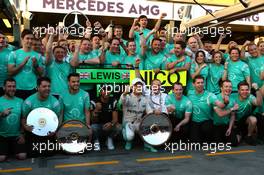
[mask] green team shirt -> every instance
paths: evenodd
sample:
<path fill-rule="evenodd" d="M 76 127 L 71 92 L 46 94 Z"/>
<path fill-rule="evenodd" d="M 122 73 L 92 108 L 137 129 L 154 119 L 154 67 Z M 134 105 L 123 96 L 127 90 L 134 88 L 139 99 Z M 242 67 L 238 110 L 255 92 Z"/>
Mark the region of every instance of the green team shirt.
<path fill-rule="evenodd" d="M 48 97 L 45 101 L 40 101 L 38 98 L 38 93 L 36 93 L 30 96 L 24 101 L 22 110 L 23 112 L 23 117 L 27 117 L 27 116 L 30 112 L 36 108 L 42 107 L 47 108 L 51 110 L 56 113 L 57 117 L 59 118 L 61 110 L 61 105 L 60 103 L 54 96 L 50 95 Z"/>
<path fill-rule="evenodd" d="M 175 117 L 181 119 L 183 119 L 185 117 L 185 113 L 192 113 L 192 104 L 190 100 L 186 96 L 182 96 L 181 100 L 177 100 L 174 93 L 167 95 L 165 102 L 165 105 L 168 106 L 173 105 L 175 108 Z"/>
<path fill-rule="evenodd" d="M 238 91 L 237 86 L 239 83 L 240 82 L 246 80 L 246 77 L 250 77 L 250 73 L 248 65 L 240 60 L 235 62 L 234 63 L 231 59 L 228 64 L 228 72 L 227 70 L 228 75 L 228 79 L 232 82 L 232 90 L 234 91 Z"/>
<path fill-rule="evenodd" d="M 6 79 L 8 75 L 7 76 L 8 71 L 7 68 L 8 64 L 8 60 L 9 54 L 12 52 L 8 49 L 4 48 L 0 51 L 0 73 L 1 71 L 0 76 L 0 87 L 3 87 L 4 80 Z"/>
<path fill-rule="evenodd" d="M 236 112 L 236 119 L 238 122 L 241 118 L 246 117 L 247 117 L 252 114 L 253 106 L 253 101 L 256 100 L 256 97 L 250 94 L 248 98 L 244 100 L 240 100 L 239 98 L 239 94 L 235 94 L 237 95 L 234 95 L 234 99 L 237 104 L 239 105 L 239 109 Z"/>
<path fill-rule="evenodd" d="M 216 95 L 207 91 L 205 91 L 201 94 L 197 94 L 195 90 L 192 90 L 188 92 L 188 98 L 189 98 L 193 105 L 192 121 L 197 122 L 202 122 L 207 120 L 212 119 L 212 109 L 217 99 Z"/>
<path fill-rule="evenodd" d="M 124 57 L 123 61 L 122 59 L 122 64 L 126 64 L 133 65 L 135 68 L 135 62 L 137 58 L 141 58 L 139 59 L 143 60 L 141 55 L 135 54 L 136 55 L 132 55 L 128 56 L 128 55 Z M 140 62 L 139 67 L 140 70 L 144 69 L 143 68 L 143 64 L 144 63 Z M 127 66 L 121 66 L 125 68 Z"/>
<path fill-rule="evenodd" d="M 126 52 L 121 45 L 119 47 L 120 51 L 120 55 L 125 56 L 127 56 L 127 53 Z M 123 42 L 124 46 L 128 45 L 127 44 L 127 40 L 121 39 Z"/>
<path fill-rule="evenodd" d="M 141 49 L 140 44 L 140 37 L 139 32 L 135 31 L 134 34 L 134 39 L 136 43 L 136 53 L 140 53 Z M 146 39 L 146 37 L 151 30 L 150 30 L 146 28 L 145 27 L 142 31 L 143 33 L 143 35 Z M 146 44 L 148 46 L 150 46 L 151 41 L 154 37 L 152 34 L 147 41 Z"/>
<path fill-rule="evenodd" d="M 260 88 L 262 86 L 264 81 L 260 79 L 260 75 L 262 68 L 261 68 L 264 63 L 264 56 L 261 56 L 256 58 L 252 57 L 246 57 L 246 61 L 248 64 L 250 72 L 250 75 L 252 83 L 257 83 Z"/>
<path fill-rule="evenodd" d="M 121 54 L 115 53 L 115 54 L 111 52 L 108 50 L 107 49 L 105 56 L 105 63 L 103 64 L 108 64 L 104 66 L 107 68 L 109 68 L 114 67 L 111 65 L 112 63 L 113 62 L 119 61 L 117 62 L 122 63 L 122 60 L 123 58 Z"/>
<path fill-rule="evenodd" d="M 100 49 L 95 49 L 91 51 L 93 55 L 94 55 L 99 58 L 102 52 Z"/>
<path fill-rule="evenodd" d="M 178 68 L 183 67 L 187 64 L 192 62 L 190 57 L 189 56 L 185 56 L 185 60 L 176 64 L 174 67 L 174 68 Z M 175 54 L 173 55 L 167 59 L 167 63 L 171 63 L 176 61 L 180 59 L 181 58 L 178 58 Z"/>
<path fill-rule="evenodd" d="M 57 62 L 53 59 L 52 63 L 51 64 L 47 66 L 47 72 L 48 76 L 51 80 L 51 93 L 54 94 L 58 94 L 62 96 L 64 93 L 64 92 L 68 90 L 68 82 L 67 77 L 73 70 L 70 64 L 71 63 L 63 62 Z"/>
<path fill-rule="evenodd" d="M 81 121 L 85 123 L 86 120 L 85 113 L 84 109 L 90 109 L 90 101 L 89 94 L 86 92 L 80 89 L 78 93 L 74 94 L 70 94 L 69 91 L 65 92 L 65 94 L 61 97 L 62 99 L 63 104 L 64 108 L 63 109 L 64 113 L 64 117 L 63 121 L 72 120 L 77 120 Z"/>
<path fill-rule="evenodd" d="M 222 117 L 218 116 L 218 115 L 214 110 L 213 112 L 213 121 L 214 125 L 228 125 L 230 120 L 230 116 L 231 116 L 230 114 Z M 229 102 L 227 106 L 224 106 L 226 107 L 222 109 L 224 110 L 227 110 L 232 108 L 234 106 L 235 102 L 235 101 L 230 95 L 229 100 Z M 217 96 L 217 100 L 222 101 L 220 102 L 224 103 L 223 99 L 222 94 L 218 94 Z M 217 108 L 216 105 L 215 108 Z"/>
<path fill-rule="evenodd" d="M 144 61 L 144 70 L 149 70 L 158 69 L 156 68 L 162 69 L 162 65 L 164 57 L 164 55 L 160 52 L 157 54 L 152 54 L 152 53 L 151 49 L 148 49 L 145 54 Z"/>
<path fill-rule="evenodd" d="M 204 90 L 207 86 L 207 80 L 209 72 L 209 69 L 208 64 L 207 66 L 203 68 L 200 72 L 200 74 L 204 79 Z M 193 81 L 190 75 L 187 86 L 188 91 L 189 90 L 194 90 L 193 83 L 192 85 Z M 190 74 L 194 74 L 195 72 L 196 65 L 193 61 L 192 65 L 191 63 Z"/>
<path fill-rule="evenodd" d="M 15 75 L 14 78 L 16 81 L 16 85 L 17 89 L 24 90 L 31 90 L 35 88 L 36 88 L 37 75 L 36 75 L 34 71 L 35 71 L 32 65 L 32 58 L 35 57 L 37 61 L 37 63 L 40 67 L 42 64 L 41 55 L 38 53 L 32 50 L 28 52 L 26 52 L 22 49 L 19 49 L 15 51 L 10 53 L 8 61 L 9 66 L 10 65 L 15 65 L 16 67 L 22 63 L 27 56 L 30 56 L 30 58 L 27 63 L 18 74 Z"/>
<path fill-rule="evenodd" d="M 0 112 L 2 112 L 8 108 L 12 108 L 11 111 L 11 112 L 8 116 L 3 118 L 2 116 L 0 119 L 0 136 L 7 137 L 15 136 L 19 136 L 20 134 L 20 121 L 22 112 L 22 108 L 23 100 L 19 98 L 15 97 L 12 99 L 6 99 L 3 95 L 0 99 Z"/>
<path fill-rule="evenodd" d="M 90 53 L 83 54 L 79 54 L 79 61 L 81 62 L 85 60 L 89 60 L 91 59 L 98 58 L 95 52 L 88 52 Z M 94 85 L 90 85 L 86 83 L 87 84 L 81 84 L 81 89 L 86 90 L 90 90 L 94 88 Z M 89 68 L 87 69 L 92 68 L 90 69 L 94 68 L 94 69 L 98 68 L 98 65 L 86 65 L 86 68 Z"/>
<path fill-rule="evenodd" d="M 219 80 L 222 79 L 222 75 L 224 74 L 224 66 L 222 65 L 212 64 L 210 64 L 208 65 L 209 69 L 207 83 L 207 89 L 210 93 L 211 92 L 215 94 L 219 94 L 220 93 Z"/>

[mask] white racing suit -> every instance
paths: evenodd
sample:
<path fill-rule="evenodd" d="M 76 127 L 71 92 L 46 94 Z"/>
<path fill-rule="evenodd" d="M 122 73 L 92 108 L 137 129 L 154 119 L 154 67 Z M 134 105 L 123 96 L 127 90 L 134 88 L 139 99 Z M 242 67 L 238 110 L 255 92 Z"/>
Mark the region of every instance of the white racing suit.
<path fill-rule="evenodd" d="M 143 115 L 145 114 L 152 113 L 152 110 L 149 104 L 149 100 L 145 96 L 141 95 L 137 97 L 132 93 L 133 94 L 128 94 L 126 95 L 122 94 L 121 97 L 121 99 L 123 107 L 123 127 L 122 131 L 124 139 L 124 140 L 128 141 L 132 141 L 134 139 L 135 133 L 136 132 L 139 130 L 139 126 L 142 120 Z"/>

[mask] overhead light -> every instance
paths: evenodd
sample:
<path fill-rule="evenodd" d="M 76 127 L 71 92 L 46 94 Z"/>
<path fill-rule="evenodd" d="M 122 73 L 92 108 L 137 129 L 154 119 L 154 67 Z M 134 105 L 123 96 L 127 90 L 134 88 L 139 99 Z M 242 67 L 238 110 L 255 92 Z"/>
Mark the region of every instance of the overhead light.
<path fill-rule="evenodd" d="M 11 28 L 12 27 L 8 19 L 2 19 L 4 23 L 7 28 Z"/>

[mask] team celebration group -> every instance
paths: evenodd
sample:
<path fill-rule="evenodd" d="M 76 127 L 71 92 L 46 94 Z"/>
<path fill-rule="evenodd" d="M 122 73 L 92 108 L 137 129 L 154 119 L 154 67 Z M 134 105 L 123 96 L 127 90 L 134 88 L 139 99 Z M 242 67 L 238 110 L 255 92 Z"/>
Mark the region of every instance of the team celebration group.
<path fill-rule="evenodd" d="M 152 113 L 156 115 L 167 114 L 173 126 L 173 132 L 169 141 L 179 141 L 201 143 L 229 143 L 233 146 L 237 146 L 242 142 L 251 145 L 261 144 L 264 140 L 264 106 L 263 102 L 264 90 L 263 84 L 264 80 L 264 40 L 259 40 L 257 44 L 252 41 L 246 41 L 240 49 L 236 41 L 230 41 L 225 51 L 219 51 L 221 43 L 226 37 L 221 34 L 218 41 L 215 45 L 209 40 L 204 42 L 198 33 L 188 37 L 181 33 L 175 33 L 172 38 L 168 38 L 166 29 L 160 27 L 162 19 L 167 15 L 163 12 L 152 30 L 147 28 L 148 21 L 147 17 L 143 15 L 133 21 L 127 40 L 123 39 L 123 28 L 119 25 L 110 24 L 107 33 L 98 21 L 92 24 L 89 20 L 86 24 L 87 28 L 96 27 L 100 29 L 97 33 L 86 32 L 81 41 L 69 40 L 67 34 L 58 34 L 49 28 L 44 38 L 28 29 L 24 29 L 21 34 L 21 43 L 22 47 L 18 49 L 8 44 L 6 36 L 1 32 L 0 39 L 0 161 L 5 161 L 10 154 L 14 154 L 19 160 L 40 155 L 32 150 L 33 143 L 50 141 L 56 143 L 56 133 L 51 133 L 47 136 L 41 137 L 32 133 L 32 126 L 27 125 L 26 120 L 29 113 L 36 108 L 45 107 L 56 113 L 61 124 L 66 121 L 77 120 L 84 123 L 88 128 L 92 129 L 92 142 L 98 145 L 98 150 L 102 149 L 102 142 L 106 143 L 107 150 L 115 150 L 114 140 L 118 137 L 124 139 L 124 147 L 127 151 L 132 149 L 135 136 L 144 115 Z M 136 77 L 124 91 L 117 94 L 110 93 L 107 86 L 103 86 L 97 97 L 95 84 L 80 84 L 80 75 L 74 71 L 81 64 L 94 69 L 133 69 L 136 73 Z M 181 71 L 187 71 L 188 75 L 186 87 L 177 81 L 167 93 L 163 90 L 161 81 L 157 79 L 152 80 L 150 88 L 146 88 L 145 83 L 139 74 L 140 70 L 152 70 L 156 73 L 166 69 L 171 74 Z M 144 149 L 156 153 L 158 149 L 144 142 Z M 46 151 L 45 155 L 54 154 L 54 152 Z"/>

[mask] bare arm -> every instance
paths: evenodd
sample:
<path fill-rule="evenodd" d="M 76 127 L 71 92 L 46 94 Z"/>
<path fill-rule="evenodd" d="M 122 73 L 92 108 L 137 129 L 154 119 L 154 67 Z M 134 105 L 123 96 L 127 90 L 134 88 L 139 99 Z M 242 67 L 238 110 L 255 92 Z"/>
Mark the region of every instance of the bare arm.
<path fill-rule="evenodd" d="M 159 30 L 161 23 L 162 19 L 166 17 L 168 15 L 166 13 L 162 13 L 160 16 L 160 17 L 156 23 L 154 28 L 157 32 Z"/>
<path fill-rule="evenodd" d="M 228 68 L 228 62 L 225 62 L 224 68 L 224 72 L 222 76 L 222 81 L 227 80 L 227 76 L 228 70 L 227 72 Z"/>
<path fill-rule="evenodd" d="M 222 42 L 222 40 L 226 37 L 225 34 L 221 34 L 216 45 L 214 51 L 215 49 L 215 53 L 216 52 L 220 50 L 220 46 Z"/>
<path fill-rule="evenodd" d="M 76 67 L 79 66 L 79 45 L 76 44 L 75 47 L 75 51 L 73 55 L 73 59 L 71 59 L 70 64 L 72 67 Z"/>
<path fill-rule="evenodd" d="M 134 38 L 134 29 L 137 22 L 138 22 L 138 18 L 137 18 L 135 19 L 134 19 L 133 23 L 129 31 L 129 38 L 132 39 Z"/>
<path fill-rule="evenodd" d="M 53 55 L 52 50 L 52 45 L 54 37 L 54 36 L 52 33 L 49 37 L 46 47 L 46 56 L 45 65 L 50 65 L 52 61 L 53 57 L 52 59 Z"/>
<path fill-rule="evenodd" d="M 247 40 L 243 45 L 241 48 L 240 57 L 242 60 L 245 60 L 245 53 L 246 47 L 249 46 L 247 45 L 251 43 L 251 42 Z"/>
<path fill-rule="evenodd" d="M 90 121 L 91 117 L 91 113 L 89 109 L 85 109 L 86 125 L 89 129 L 91 122 L 90 124 L 91 119 Z"/>

